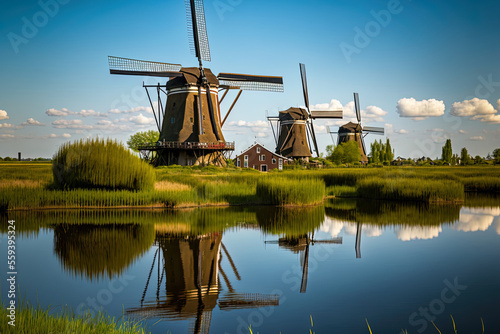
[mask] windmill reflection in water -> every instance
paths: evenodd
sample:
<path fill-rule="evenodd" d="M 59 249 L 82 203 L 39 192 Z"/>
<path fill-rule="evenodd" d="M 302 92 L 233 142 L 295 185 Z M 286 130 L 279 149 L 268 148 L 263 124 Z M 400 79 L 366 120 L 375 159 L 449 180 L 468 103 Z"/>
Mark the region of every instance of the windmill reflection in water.
<path fill-rule="evenodd" d="M 290 250 L 295 253 L 300 253 L 301 255 L 302 278 L 301 283 L 300 293 L 306 293 L 308 275 L 309 261 L 309 248 L 315 244 L 342 244 L 342 237 L 338 237 L 330 239 L 324 240 L 318 240 L 314 239 L 314 231 L 310 237 L 309 234 L 305 234 L 297 237 L 297 236 L 279 238 L 278 240 L 266 241 L 264 243 L 271 244 L 277 244 L 281 247 Z"/>
<path fill-rule="evenodd" d="M 189 333 L 209 333 L 212 311 L 218 305 L 219 309 L 228 311 L 238 309 L 255 308 L 279 305 L 279 295 L 274 295 L 255 293 L 239 293 L 235 291 L 227 275 L 221 265 L 222 257 L 226 256 L 234 274 L 238 281 L 242 279 L 233 260 L 222 241 L 222 233 L 216 232 L 200 235 L 181 234 L 162 231 L 158 229 L 156 235 L 155 246 L 157 247 L 142 297 L 140 307 L 127 310 L 128 314 L 139 316 L 143 318 L 165 318 L 171 320 L 191 320 Z M 156 298 L 151 301 L 146 298 L 148 288 L 154 284 L 151 280 L 155 275 L 157 279 L 156 290 Z M 223 293 L 219 276 L 220 272 L 228 291 Z M 163 283 L 165 290 L 161 291 Z"/>

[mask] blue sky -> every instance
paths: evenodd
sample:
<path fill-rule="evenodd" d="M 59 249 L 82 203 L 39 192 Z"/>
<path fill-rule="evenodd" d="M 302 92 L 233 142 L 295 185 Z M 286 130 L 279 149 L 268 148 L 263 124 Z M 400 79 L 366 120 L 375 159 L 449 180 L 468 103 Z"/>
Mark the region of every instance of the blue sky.
<path fill-rule="evenodd" d="M 336 127 L 352 118 L 352 92 L 359 92 L 364 125 L 386 127 L 386 137 L 369 135 L 366 141 L 389 137 L 397 155 L 439 157 L 445 138 L 451 138 L 455 154 L 464 146 L 471 154 L 484 156 L 500 146 L 500 45 L 500 4 L 496 1 L 442 1 L 410 0 L 370 1 L 364 0 L 312 1 L 204 0 L 212 62 L 204 64 L 215 72 L 283 75 L 285 93 L 244 92 L 223 129 L 226 140 L 236 142 L 236 154 L 257 141 L 272 149 L 275 145 L 271 130 L 266 121 L 266 113 L 273 115 L 291 106 L 303 106 L 298 63 L 306 63 L 311 104 L 320 107 L 344 106 L 344 121 L 316 122 L 320 152 L 333 142 L 325 130 L 326 124 Z M 177 63 L 196 67 L 196 60 L 189 50 L 184 0 L 144 1 L 19 0 L 1 2 L 0 10 L 0 157 L 16 156 L 19 151 L 26 157 L 51 157 L 63 142 L 90 137 L 112 137 L 124 142 L 135 132 L 154 128 L 147 98 L 142 87 L 142 81 L 155 84 L 157 79 L 109 75 L 107 55 Z M 230 106 L 227 99 L 222 106 L 223 112 Z"/>

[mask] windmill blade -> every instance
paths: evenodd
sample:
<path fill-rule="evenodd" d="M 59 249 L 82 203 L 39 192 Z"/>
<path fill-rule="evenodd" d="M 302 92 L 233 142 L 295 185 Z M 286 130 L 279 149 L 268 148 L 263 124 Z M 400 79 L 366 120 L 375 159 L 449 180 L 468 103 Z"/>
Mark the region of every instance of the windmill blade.
<path fill-rule="evenodd" d="M 326 110 L 322 111 L 318 110 L 311 110 L 310 113 L 310 117 L 313 119 L 329 119 L 333 118 L 342 119 L 343 117 L 343 109 L 339 109 L 337 110 Z"/>
<path fill-rule="evenodd" d="M 361 141 L 363 150 L 363 154 L 366 155 L 367 153 L 364 141 L 364 138 L 362 134 L 359 137 Z"/>
<path fill-rule="evenodd" d="M 278 76 L 271 76 L 251 75 L 243 74 L 223 73 L 219 73 L 218 77 L 219 83 L 219 87 L 225 89 L 231 89 L 250 90 L 261 91 L 282 92 L 284 91 L 283 84 L 283 78 Z"/>
<path fill-rule="evenodd" d="M 220 140 L 220 136 L 218 132 L 216 119 L 215 118 L 214 108 L 211 97 L 210 89 L 210 85 L 207 82 L 206 88 L 207 100 L 210 117 L 212 128 L 218 142 Z"/>
<path fill-rule="evenodd" d="M 338 131 L 334 130 L 331 126 L 327 126 L 327 133 L 333 134 L 334 133 L 338 133 Z"/>
<path fill-rule="evenodd" d="M 183 75 L 179 72 L 182 66 L 179 64 L 174 64 L 150 61 L 146 61 L 134 59 L 108 56 L 108 61 L 110 72 L 111 74 L 130 75 L 165 77 L 177 77 Z"/>
<path fill-rule="evenodd" d="M 190 37 L 190 46 L 195 55 L 200 61 L 201 66 L 201 60 L 207 61 L 211 61 L 208 37 L 207 33 L 203 0 L 185 0 L 187 15 L 188 33 Z"/>
<path fill-rule="evenodd" d="M 314 145 L 316 152 L 317 157 L 319 157 L 319 151 L 318 146 L 314 129 L 313 121 L 314 120 L 310 119 L 310 124 L 311 136 L 313 140 Z"/>
<path fill-rule="evenodd" d="M 358 93 L 354 93 L 354 98 L 355 108 L 356 116 L 359 124 L 360 122 L 361 124 L 361 118 L 359 102 L 359 95 Z"/>
<path fill-rule="evenodd" d="M 314 244 L 318 243 L 325 244 L 342 244 L 343 238 L 341 237 L 337 237 L 335 238 L 324 240 L 312 240 L 313 245 Z"/>
<path fill-rule="evenodd" d="M 385 129 L 382 127 L 363 127 L 363 132 L 376 134 L 383 135 L 384 135 Z"/>
<path fill-rule="evenodd" d="M 299 63 L 300 73 L 301 73 L 301 77 L 303 92 L 304 99 L 305 105 L 310 115 L 309 103 L 308 92 L 307 81 L 305 65 L 301 63 Z"/>

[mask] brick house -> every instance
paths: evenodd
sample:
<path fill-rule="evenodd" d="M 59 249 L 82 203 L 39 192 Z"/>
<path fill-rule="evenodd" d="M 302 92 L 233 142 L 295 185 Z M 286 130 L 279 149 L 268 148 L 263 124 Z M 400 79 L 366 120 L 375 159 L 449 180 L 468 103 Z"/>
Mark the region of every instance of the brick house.
<path fill-rule="evenodd" d="M 256 143 L 235 157 L 234 162 L 236 167 L 247 168 L 252 168 L 264 172 L 274 169 L 278 168 L 280 171 L 283 167 L 283 164 L 293 161 L 290 159 L 270 151 L 260 144 Z"/>

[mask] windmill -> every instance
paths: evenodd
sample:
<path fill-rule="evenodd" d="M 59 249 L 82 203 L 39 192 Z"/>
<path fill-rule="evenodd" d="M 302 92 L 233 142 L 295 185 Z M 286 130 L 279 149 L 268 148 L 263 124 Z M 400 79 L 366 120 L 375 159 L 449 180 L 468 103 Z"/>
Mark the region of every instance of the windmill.
<path fill-rule="evenodd" d="M 371 133 L 379 135 L 384 135 L 384 128 L 380 127 L 361 127 L 361 116 L 359 102 L 359 94 L 354 92 L 354 100 L 356 116 L 358 123 L 350 122 L 341 126 L 338 131 L 332 131 L 331 126 L 327 129 L 330 134 L 337 133 L 337 145 L 345 142 L 352 141 L 357 141 L 359 149 L 361 153 L 361 163 L 367 163 L 368 161 L 366 149 L 364 141 L 365 136 Z"/>
<path fill-rule="evenodd" d="M 305 293 L 307 287 L 309 255 L 309 249 L 310 245 L 314 245 L 315 243 L 326 244 L 342 244 L 342 238 L 340 237 L 330 239 L 326 240 L 318 240 L 314 239 L 314 232 L 311 238 L 308 234 L 298 237 L 289 237 L 281 238 L 278 240 L 266 241 L 264 243 L 277 244 L 281 247 L 289 249 L 295 253 L 301 253 L 301 257 L 302 277 L 301 284 L 300 293 Z"/>
<path fill-rule="evenodd" d="M 240 293 L 236 292 L 221 265 L 223 254 L 227 257 L 237 281 L 242 279 L 233 260 L 222 241 L 222 233 L 215 232 L 202 235 L 190 235 L 157 231 L 155 243 L 157 247 L 139 307 L 127 309 L 127 314 L 137 316 L 142 319 L 155 318 L 190 321 L 189 333 L 209 333 L 213 309 L 217 306 L 224 311 L 272 306 L 279 306 L 279 295 L 273 294 L 247 293 Z M 146 296 L 151 280 L 153 276 L 157 277 L 155 297 L 151 299 Z M 224 293 L 219 277 L 219 272 L 225 281 L 228 291 Z M 156 261 L 157 273 L 153 275 Z"/>
<path fill-rule="evenodd" d="M 305 64 L 299 64 L 305 105 L 305 108 L 291 108 L 279 112 L 279 116 L 271 116 L 267 118 L 271 125 L 276 143 L 276 153 L 289 158 L 300 159 L 307 159 L 312 156 L 311 149 L 310 140 L 312 140 L 316 154 L 319 158 L 319 151 L 313 123 L 313 119 L 334 119 L 343 118 L 343 109 L 329 110 L 325 111 L 311 110 L 309 104 L 308 91 Z"/>
<path fill-rule="evenodd" d="M 220 73 L 216 76 L 207 68 L 203 67 L 203 61 L 211 61 L 205 18 L 203 0 L 186 0 L 186 6 L 192 51 L 198 60 L 198 67 L 183 67 L 179 64 L 174 64 L 108 56 L 110 74 L 146 76 L 169 78 L 167 84 L 144 85 L 151 105 L 160 137 L 158 142 L 145 145 L 139 148 L 145 158 L 151 158 L 154 165 L 194 165 L 211 163 L 221 165 L 225 164 L 224 154 L 234 150 L 234 143 L 226 142 L 221 129 L 243 90 L 253 90 L 283 92 L 283 77 Z M 240 90 L 223 120 L 221 116 L 220 106 L 229 90 Z M 152 101 L 150 91 L 155 89 L 157 104 Z M 225 90 L 223 97 L 219 101 L 218 90 Z M 163 96 L 165 104 L 161 101 Z"/>

